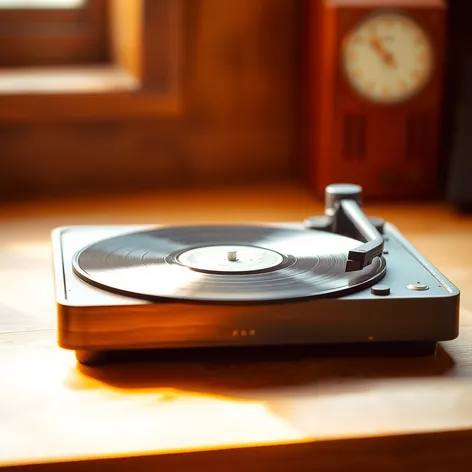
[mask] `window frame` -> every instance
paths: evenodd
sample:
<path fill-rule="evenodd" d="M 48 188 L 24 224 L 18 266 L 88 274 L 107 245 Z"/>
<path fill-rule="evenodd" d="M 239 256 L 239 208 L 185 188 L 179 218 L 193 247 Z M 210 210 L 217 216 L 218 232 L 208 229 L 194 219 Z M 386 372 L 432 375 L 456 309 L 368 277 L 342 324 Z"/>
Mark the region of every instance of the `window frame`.
<path fill-rule="evenodd" d="M 110 62 L 101 64 L 91 63 L 79 66 L 35 67 L 26 70 L 14 68 L 0 69 L 0 122 L 63 120 L 77 120 L 116 119 L 137 117 L 180 116 L 184 110 L 181 91 L 183 31 L 183 0 L 107 0 L 109 31 Z M 52 90 L 49 84 L 61 77 L 61 86 Z"/>

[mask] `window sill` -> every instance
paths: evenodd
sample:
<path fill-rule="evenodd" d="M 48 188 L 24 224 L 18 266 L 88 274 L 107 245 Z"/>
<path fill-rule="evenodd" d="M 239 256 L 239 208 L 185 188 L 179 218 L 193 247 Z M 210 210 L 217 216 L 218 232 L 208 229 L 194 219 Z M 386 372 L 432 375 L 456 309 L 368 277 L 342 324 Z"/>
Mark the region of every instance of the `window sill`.
<path fill-rule="evenodd" d="M 7 69 L 0 69 L 0 95 L 10 95 L 61 94 L 90 93 L 120 91 L 132 91 L 139 88 L 139 82 L 127 72 L 114 66 L 102 67 L 58 68 L 39 69 L 33 68 Z"/>
<path fill-rule="evenodd" d="M 28 68 L 20 69 L 0 69 L 0 122 L 25 121 L 114 119 L 138 117 L 169 116 L 180 115 L 182 110 L 179 90 L 143 90 L 138 80 L 125 70 L 114 65 L 95 67 L 72 67 L 45 69 Z"/>

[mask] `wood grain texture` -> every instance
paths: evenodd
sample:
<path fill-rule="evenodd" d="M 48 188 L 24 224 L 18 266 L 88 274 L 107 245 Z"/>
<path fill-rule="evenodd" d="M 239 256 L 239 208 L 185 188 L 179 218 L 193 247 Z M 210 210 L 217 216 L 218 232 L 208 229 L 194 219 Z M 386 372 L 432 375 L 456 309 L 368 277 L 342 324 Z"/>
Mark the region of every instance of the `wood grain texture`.
<path fill-rule="evenodd" d="M 40 470 L 124 470 L 158 468 L 165 470 L 223 470 L 284 470 L 394 470 L 426 467 L 430 470 L 468 470 L 471 461 L 472 415 L 472 218 L 453 213 L 448 206 L 440 204 L 372 204 L 365 206 L 368 214 L 382 216 L 400 228 L 410 241 L 462 290 L 461 331 L 458 339 L 442 344 L 435 357 L 406 359 L 396 357 L 338 353 L 325 354 L 276 352 L 269 357 L 186 357 L 136 359 L 97 369 L 76 366 L 73 353 L 57 348 L 49 230 L 63 224 L 162 223 L 252 221 L 291 221 L 322 212 L 322 205 L 301 188 L 287 184 L 250 187 L 224 187 L 218 190 L 167 192 L 99 198 L 47 200 L 6 205 L 0 209 L 0 379 L 0 466 L 33 464 Z"/>
<path fill-rule="evenodd" d="M 278 178 L 293 174 L 298 155 L 300 127 L 297 110 L 299 62 L 298 25 L 300 3 L 289 0 L 244 0 L 229 3 L 216 0 L 184 0 L 182 4 L 182 26 L 168 31 L 167 43 L 159 39 L 159 30 L 153 29 L 155 36 L 146 38 L 153 61 L 146 72 L 146 89 L 134 93 L 85 93 L 52 97 L 48 94 L 24 95 L 21 101 L 7 94 L 0 96 L 0 132 L 2 143 L 2 158 L 0 162 L 0 195 L 18 198 L 49 194 L 79 193 L 128 189 L 158 189 L 164 186 L 200 185 Z M 163 75 L 158 54 L 166 44 L 184 56 Z M 157 79 L 158 88 L 164 92 L 169 83 L 176 84 L 169 100 L 152 101 L 155 89 L 148 84 Z M 168 2 L 150 0 L 147 21 L 166 11 L 158 8 Z M 173 62 L 179 60 L 178 53 L 172 53 Z M 174 7 L 173 19 L 179 11 Z"/>

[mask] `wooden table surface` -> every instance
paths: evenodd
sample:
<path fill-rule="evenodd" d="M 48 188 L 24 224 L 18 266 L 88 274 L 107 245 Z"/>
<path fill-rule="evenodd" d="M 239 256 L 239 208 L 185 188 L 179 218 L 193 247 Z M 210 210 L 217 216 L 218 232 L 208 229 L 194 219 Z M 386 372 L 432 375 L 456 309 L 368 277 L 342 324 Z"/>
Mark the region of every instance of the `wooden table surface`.
<path fill-rule="evenodd" d="M 57 226 L 72 224 L 276 221 L 296 221 L 323 211 L 322 204 L 297 186 L 286 184 L 255 188 L 172 192 L 128 197 L 88 198 L 4 205 L 0 210 L 0 467 L 29 465 L 50 470 L 67 466 L 67 470 L 149 469 L 172 470 L 307 470 L 397 470 L 401 467 L 427 467 L 431 470 L 471 470 L 472 450 L 472 218 L 456 214 L 444 203 L 366 204 L 368 214 L 380 216 L 397 225 L 412 243 L 462 290 L 461 329 L 459 339 L 443 343 L 435 357 L 411 358 L 347 354 L 289 357 L 282 361 L 262 359 L 208 359 L 204 360 L 166 359 L 139 360 L 93 369 L 76 365 L 74 354 L 56 346 L 54 294 L 51 261 L 50 230 Z"/>

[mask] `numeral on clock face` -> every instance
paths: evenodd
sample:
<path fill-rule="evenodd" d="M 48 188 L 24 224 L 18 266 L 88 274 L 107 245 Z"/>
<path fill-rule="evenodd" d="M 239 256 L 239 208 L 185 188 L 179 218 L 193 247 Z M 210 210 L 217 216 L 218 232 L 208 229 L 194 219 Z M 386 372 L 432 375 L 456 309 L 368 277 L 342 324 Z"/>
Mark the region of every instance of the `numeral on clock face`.
<path fill-rule="evenodd" d="M 385 103 L 394 103 L 404 101 L 418 93 L 425 85 L 432 74 L 433 64 L 433 53 L 431 44 L 428 37 L 418 24 L 408 17 L 398 14 L 378 14 L 363 21 L 348 34 L 343 46 L 342 63 L 347 80 L 356 91 L 371 101 Z"/>

